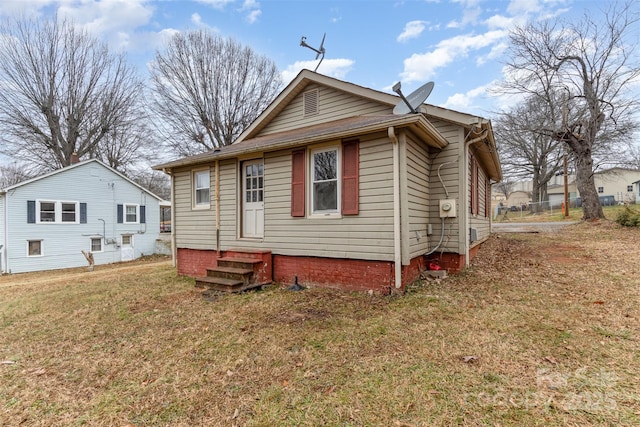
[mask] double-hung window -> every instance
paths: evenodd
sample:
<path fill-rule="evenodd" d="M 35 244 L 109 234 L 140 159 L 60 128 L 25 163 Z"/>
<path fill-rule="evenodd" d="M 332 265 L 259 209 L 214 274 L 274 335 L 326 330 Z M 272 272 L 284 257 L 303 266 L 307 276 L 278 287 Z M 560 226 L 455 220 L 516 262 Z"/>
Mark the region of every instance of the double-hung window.
<path fill-rule="evenodd" d="M 125 204 L 124 207 L 124 223 L 127 224 L 138 223 L 138 205 L 134 204 Z"/>
<path fill-rule="evenodd" d="M 193 173 L 193 206 L 196 208 L 208 208 L 210 204 L 210 182 L 209 169 L 205 170 L 198 170 Z"/>
<path fill-rule="evenodd" d="M 33 210 L 37 213 L 34 222 L 41 223 L 72 223 L 74 224 L 84 222 L 80 220 L 81 205 L 85 205 L 85 213 L 86 211 L 86 204 L 80 204 L 79 202 L 61 201 L 40 200 L 28 202 L 28 211 L 30 203 L 34 206 Z"/>
<path fill-rule="evenodd" d="M 56 222 L 56 202 L 52 201 L 38 201 L 39 209 L 39 222 Z"/>
<path fill-rule="evenodd" d="M 327 214 L 340 212 L 340 201 L 339 170 L 338 166 L 339 162 L 339 151 L 336 147 L 312 151 L 311 156 L 312 191 L 311 205 L 313 214 Z"/>

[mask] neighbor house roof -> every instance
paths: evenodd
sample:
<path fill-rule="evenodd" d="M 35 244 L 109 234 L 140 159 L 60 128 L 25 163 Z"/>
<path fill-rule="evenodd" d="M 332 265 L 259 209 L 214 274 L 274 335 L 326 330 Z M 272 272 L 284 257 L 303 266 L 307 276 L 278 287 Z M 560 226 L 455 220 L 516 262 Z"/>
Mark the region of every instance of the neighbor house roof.
<path fill-rule="evenodd" d="M 0 190 L 0 194 L 6 193 L 6 192 L 29 184 L 37 181 L 42 180 L 54 175 L 60 174 L 72 169 L 77 168 L 93 163 L 97 164 L 109 170 L 134 186 L 147 193 L 158 200 L 163 200 L 163 199 L 133 181 L 121 173 L 105 164 L 97 159 L 88 159 L 90 160 L 81 161 L 77 163 L 61 168 L 55 170 L 33 178 L 23 181 Z"/>

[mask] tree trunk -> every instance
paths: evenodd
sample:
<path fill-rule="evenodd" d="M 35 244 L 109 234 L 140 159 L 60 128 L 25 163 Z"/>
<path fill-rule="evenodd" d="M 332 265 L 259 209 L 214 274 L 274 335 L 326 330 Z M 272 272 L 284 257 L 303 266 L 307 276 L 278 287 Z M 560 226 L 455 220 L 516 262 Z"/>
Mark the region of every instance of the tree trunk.
<path fill-rule="evenodd" d="M 582 202 L 583 220 L 592 220 L 605 218 L 595 185 L 593 171 L 593 161 L 589 153 L 580 152 L 576 154 L 576 183 Z"/>

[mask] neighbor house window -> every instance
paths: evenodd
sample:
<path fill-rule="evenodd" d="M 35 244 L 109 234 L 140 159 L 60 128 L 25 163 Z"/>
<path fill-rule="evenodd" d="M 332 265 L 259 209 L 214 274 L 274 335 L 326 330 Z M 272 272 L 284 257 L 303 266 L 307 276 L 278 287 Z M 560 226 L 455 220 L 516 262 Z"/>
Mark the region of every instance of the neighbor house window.
<path fill-rule="evenodd" d="M 29 240 L 28 242 L 28 246 L 27 250 L 28 256 L 42 256 L 42 240 Z"/>
<path fill-rule="evenodd" d="M 50 201 L 39 201 L 39 222 L 55 222 L 56 218 L 55 208 L 56 206 L 56 202 Z"/>
<path fill-rule="evenodd" d="M 633 192 L 633 185 L 628 185 L 627 188 L 627 192 Z"/>
<path fill-rule="evenodd" d="M 125 204 L 124 207 L 125 216 L 124 217 L 124 223 L 137 223 L 138 221 L 138 205 L 130 204 Z"/>
<path fill-rule="evenodd" d="M 602 187 L 598 187 L 597 189 L 598 193 L 604 193 L 604 188 Z"/>
<path fill-rule="evenodd" d="M 193 175 L 193 184 L 194 192 L 193 197 L 194 203 L 194 207 L 209 207 L 210 203 L 210 179 L 208 170 L 203 170 L 199 171 L 195 171 Z"/>
<path fill-rule="evenodd" d="M 132 246 L 133 235 L 122 235 L 121 238 L 122 242 L 122 246 Z"/>
<path fill-rule="evenodd" d="M 61 202 L 61 222 L 71 222 L 73 223 L 77 222 L 78 208 L 78 202 Z"/>
<path fill-rule="evenodd" d="M 93 252 L 102 252 L 102 238 L 100 237 L 96 237 L 98 238 L 91 238 L 91 247 L 90 251 Z"/>
<path fill-rule="evenodd" d="M 28 212 L 33 210 L 37 215 L 32 215 L 28 213 L 28 222 L 47 223 L 86 223 L 86 203 L 62 201 L 37 200 L 39 201 L 27 201 Z M 85 212 L 85 217 L 82 217 L 82 212 Z"/>
<path fill-rule="evenodd" d="M 339 161 L 337 148 L 312 151 L 311 160 L 311 181 L 312 213 L 334 213 L 339 212 L 339 188 L 338 163 Z"/>

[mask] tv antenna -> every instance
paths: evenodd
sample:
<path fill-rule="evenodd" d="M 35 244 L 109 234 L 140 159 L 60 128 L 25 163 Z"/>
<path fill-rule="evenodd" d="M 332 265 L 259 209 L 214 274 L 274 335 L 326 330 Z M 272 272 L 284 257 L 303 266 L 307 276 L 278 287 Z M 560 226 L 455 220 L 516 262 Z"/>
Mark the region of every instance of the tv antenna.
<path fill-rule="evenodd" d="M 410 113 L 417 113 L 420 106 L 428 97 L 431 93 L 434 87 L 434 82 L 429 82 L 421 86 L 406 97 L 405 97 L 401 91 L 401 83 L 397 82 L 391 89 L 401 97 L 401 101 L 393 108 L 393 114 L 397 115 Z"/>
<path fill-rule="evenodd" d="M 322 57 L 314 70 L 314 72 L 316 71 L 324 58 L 325 54 L 325 50 L 323 46 L 326 35 L 326 31 L 324 34 L 319 48 L 317 49 L 311 46 L 306 43 L 306 37 L 302 36 L 300 43 L 300 46 L 308 48 L 316 52 L 316 61 L 322 54 Z"/>

